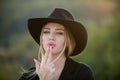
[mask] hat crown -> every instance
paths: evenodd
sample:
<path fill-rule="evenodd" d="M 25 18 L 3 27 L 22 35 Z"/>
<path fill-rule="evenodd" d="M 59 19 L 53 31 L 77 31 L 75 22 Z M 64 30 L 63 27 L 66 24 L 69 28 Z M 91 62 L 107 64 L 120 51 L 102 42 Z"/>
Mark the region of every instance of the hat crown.
<path fill-rule="evenodd" d="M 47 17 L 50 18 L 57 19 L 68 20 L 72 20 L 73 22 L 74 19 L 72 15 L 73 14 L 71 14 L 67 11 L 63 9 L 55 8 L 57 9 L 53 9 L 55 10 Z"/>

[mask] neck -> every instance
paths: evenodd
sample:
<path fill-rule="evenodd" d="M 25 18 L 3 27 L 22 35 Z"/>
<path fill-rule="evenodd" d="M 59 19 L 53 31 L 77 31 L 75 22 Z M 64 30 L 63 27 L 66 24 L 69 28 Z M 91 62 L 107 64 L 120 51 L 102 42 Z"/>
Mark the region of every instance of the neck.
<path fill-rule="evenodd" d="M 54 63 L 56 66 L 59 66 L 65 63 L 66 57 L 64 56 L 62 56 L 58 58 Z"/>
<path fill-rule="evenodd" d="M 57 55 L 53 55 L 49 57 L 50 62 L 54 63 L 55 64 L 59 63 L 66 60 L 66 58 L 64 54 L 64 53 Z"/>

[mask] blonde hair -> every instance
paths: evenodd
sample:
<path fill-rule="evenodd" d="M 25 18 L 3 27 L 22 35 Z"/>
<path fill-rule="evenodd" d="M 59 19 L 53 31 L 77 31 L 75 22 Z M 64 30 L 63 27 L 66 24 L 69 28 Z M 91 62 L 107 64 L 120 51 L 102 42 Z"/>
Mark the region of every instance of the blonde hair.
<path fill-rule="evenodd" d="M 73 36 L 71 33 L 67 27 L 67 30 L 64 26 L 65 30 L 65 44 L 61 52 L 60 53 L 59 57 L 63 54 L 61 53 L 65 53 L 66 58 L 67 57 L 71 54 L 72 54 L 72 53 L 74 49 L 76 44 Z M 45 54 L 45 51 L 42 44 L 42 38 L 43 32 L 41 30 L 40 41 L 40 45 L 38 55 L 38 59 L 41 60 L 43 55 Z"/>
<path fill-rule="evenodd" d="M 72 53 L 75 48 L 76 43 L 74 37 L 68 28 L 67 29 L 65 28 L 66 39 L 66 43 L 65 56 L 67 57 L 72 54 Z"/>

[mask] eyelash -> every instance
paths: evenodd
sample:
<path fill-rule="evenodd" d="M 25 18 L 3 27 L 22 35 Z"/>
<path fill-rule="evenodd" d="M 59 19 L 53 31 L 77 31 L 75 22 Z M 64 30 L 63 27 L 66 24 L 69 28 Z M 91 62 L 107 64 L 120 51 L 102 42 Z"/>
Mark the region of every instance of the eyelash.
<path fill-rule="evenodd" d="M 43 34 L 49 34 L 51 32 L 47 31 L 43 31 Z M 56 34 L 63 35 L 65 33 L 61 32 L 56 32 Z"/>
<path fill-rule="evenodd" d="M 63 32 L 56 32 L 56 34 L 63 35 Z"/>
<path fill-rule="evenodd" d="M 43 31 L 44 34 L 51 33 L 48 31 Z"/>

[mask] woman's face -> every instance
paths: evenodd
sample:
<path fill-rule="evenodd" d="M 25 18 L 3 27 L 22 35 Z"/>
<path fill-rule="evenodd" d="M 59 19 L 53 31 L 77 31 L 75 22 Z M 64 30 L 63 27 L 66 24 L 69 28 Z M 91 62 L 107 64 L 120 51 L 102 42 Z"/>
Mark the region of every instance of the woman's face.
<path fill-rule="evenodd" d="M 56 23 L 49 23 L 45 25 L 42 30 L 42 38 L 41 36 L 42 40 L 43 47 L 45 51 L 45 53 L 48 49 L 48 48 L 52 47 L 52 54 L 55 55 L 59 54 L 63 48 L 65 44 L 65 33 L 64 26 L 60 24 Z"/>

